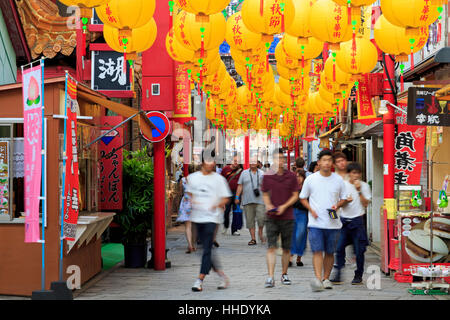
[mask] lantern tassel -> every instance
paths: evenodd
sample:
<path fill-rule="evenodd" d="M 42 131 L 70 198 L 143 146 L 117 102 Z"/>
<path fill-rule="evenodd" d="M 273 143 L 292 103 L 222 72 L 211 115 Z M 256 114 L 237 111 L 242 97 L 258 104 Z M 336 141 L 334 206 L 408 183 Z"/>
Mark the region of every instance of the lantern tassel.
<path fill-rule="evenodd" d="M 127 63 L 127 58 L 126 51 L 124 51 L 124 58 L 123 67 L 123 71 L 126 75 L 127 65 L 126 65 Z"/>
<path fill-rule="evenodd" d="M 260 16 L 263 16 L 264 8 L 264 0 L 260 0 Z"/>
<path fill-rule="evenodd" d="M 269 52 L 267 52 L 266 59 L 266 72 L 269 72 Z"/>
<path fill-rule="evenodd" d="M 351 4 L 349 3 L 347 8 L 348 20 L 348 24 L 351 25 L 352 21 L 351 14 L 352 16 Z"/>
<path fill-rule="evenodd" d="M 173 26 L 173 16 L 172 11 L 170 11 L 169 26 L 169 30 L 171 30 Z"/>
<path fill-rule="evenodd" d="M 131 59 L 130 61 L 130 84 L 133 84 L 133 70 L 131 62 Z"/>
<path fill-rule="evenodd" d="M 401 88 L 401 92 L 405 91 L 404 90 L 404 82 L 403 73 L 402 73 L 400 78 Z"/>
<path fill-rule="evenodd" d="M 304 55 L 302 53 L 302 61 L 301 59 L 302 63 L 302 69 L 304 69 L 305 63 Z"/>
<path fill-rule="evenodd" d="M 441 23 L 439 20 L 438 27 L 437 38 L 437 42 L 440 42 L 441 40 Z"/>
<path fill-rule="evenodd" d="M 81 53 L 82 57 L 86 56 L 86 32 L 87 31 L 83 30 L 82 35 L 82 51 Z"/>
<path fill-rule="evenodd" d="M 336 67 L 334 62 L 333 64 L 333 82 L 337 81 L 336 80 Z"/>
<path fill-rule="evenodd" d="M 411 70 L 414 70 L 414 54 L 412 50 L 411 53 Z"/>
<path fill-rule="evenodd" d="M 281 16 L 281 33 L 284 33 L 285 31 L 285 21 L 284 10 Z"/>
<path fill-rule="evenodd" d="M 202 36 L 201 45 L 201 58 L 204 58 L 204 40 Z"/>

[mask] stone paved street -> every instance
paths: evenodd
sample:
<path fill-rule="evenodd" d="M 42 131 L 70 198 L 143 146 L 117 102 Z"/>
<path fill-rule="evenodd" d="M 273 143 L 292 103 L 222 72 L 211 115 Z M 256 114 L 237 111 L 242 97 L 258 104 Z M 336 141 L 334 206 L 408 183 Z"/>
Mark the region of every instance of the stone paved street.
<path fill-rule="evenodd" d="M 218 279 L 213 273 L 204 280 L 203 292 L 192 292 L 191 287 L 199 271 L 200 265 L 201 250 L 193 254 L 185 254 L 186 246 L 186 241 L 183 234 L 184 226 L 180 226 L 169 230 L 167 244 L 170 250 L 168 254 L 172 267 L 163 271 L 155 271 L 151 269 L 127 269 L 120 266 L 103 278 L 94 284 L 81 289 L 81 293 L 76 295 L 76 299 L 81 300 L 117 299 L 124 300 L 130 299 L 205 300 L 209 299 L 268 300 L 313 299 L 318 300 L 338 299 L 347 300 L 384 299 L 391 300 L 448 299 L 447 297 L 419 296 L 412 296 L 407 291 L 411 285 L 404 283 L 399 283 L 381 273 L 381 290 L 368 290 L 366 285 L 358 286 L 352 286 L 350 282 L 353 276 L 353 270 L 350 265 L 346 267 L 344 272 L 346 284 L 337 286 L 332 289 L 321 292 L 312 292 L 309 285 L 309 280 L 313 277 L 312 256 L 308 248 L 303 260 L 306 266 L 302 267 L 295 266 L 289 269 L 289 275 L 293 283 L 289 286 L 282 285 L 279 280 L 281 276 L 281 263 L 278 255 L 275 273 L 275 287 L 271 289 L 264 288 L 264 284 L 267 274 L 265 255 L 267 247 L 260 244 L 253 246 L 246 245 L 250 239 L 249 231 L 242 228 L 240 236 L 223 235 L 219 233 L 218 240 L 221 248 L 215 249 L 223 266 L 225 273 L 231 278 L 231 286 L 225 290 L 216 290 Z M 369 248 L 366 254 L 366 268 L 370 265 L 379 265 L 379 258 L 373 250 Z M 370 275 L 364 274 L 364 281 Z"/>

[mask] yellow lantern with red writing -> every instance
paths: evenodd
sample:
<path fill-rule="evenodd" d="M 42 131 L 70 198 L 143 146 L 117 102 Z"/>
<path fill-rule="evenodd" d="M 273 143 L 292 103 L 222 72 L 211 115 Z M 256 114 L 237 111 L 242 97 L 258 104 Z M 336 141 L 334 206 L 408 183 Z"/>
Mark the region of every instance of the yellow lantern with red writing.
<path fill-rule="evenodd" d="M 275 56 L 277 63 L 277 65 L 280 65 L 285 67 L 289 69 L 298 69 L 305 68 L 307 63 L 306 62 L 292 57 L 287 54 L 282 42 L 284 41 L 282 39 L 278 44 L 275 50 Z"/>
<path fill-rule="evenodd" d="M 361 7 L 365 6 L 369 6 L 375 2 L 375 0 L 332 0 L 336 3 L 341 6 L 347 7 L 347 11 L 349 19 L 348 20 L 348 24 L 351 24 L 351 20 L 355 18 L 359 19 L 361 15 Z"/>
<path fill-rule="evenodd" d="M 406 28 L 407 35 L 418 35 L 420 31 L 418 28 L 427 26 L 435 22 L 438 18 L 440 14 L 438 10 L 439 5 L 429 0 L 381 0 L 381 9 L 384 16 L 389 22 L 395 25 Z"/>
<path fill-rule="evenodd" d="M 339 91 L 346 88 L 347 85 L 352 82 L 352 74 L 343 71 L 335 61 L 334 63 L 332 58 L 328 58 L 324 65 L 324 69 L 323 76 L 321 76 L 321 81 L 325 83 L 327 90 L 332 91 Z"/>
<path fill-rule="evenodd" d="M 229 0 L 176 0 L 176 2 L 181 9 L 188 12 L 196 15 L 198 20 L 202 20 L 207 22 L 208 16 L 213 14 L 218 13 L 225 9 L 229 3 Z"/>
<path fill-rule="evenodd" d="M 294 2 L 295 12 L 294 20 L 290 26 L 286 28 L 286 33 L 295 37 L 302 38 L 307 38 L 312 36 L 309 25 L 308 20 L 310 14 L 311 8 L 313 4 L 316 0 L 296 0 L 292 2 Z"/>
<path fill-rule="evenodd" d="M 276 69 L 276 70 L 280 77 L 282 77 L 288 79 L 292 78 L 296 79 L 300 79 L 302 76 L 307 78 L 311 69 L 311 60 L 307 60 L 304 65 L 305 65 L 303 69 L 302 68 L 292 69 L 287 68 L 281 64 L 277 64 Z"/>
<path fill-rule="evenodd" d="M 262 48 L 262 34 L 253 32 L 248 29 L 243 22 L 241 12 L 237 12 L 227 19 L 227 23 L 226 30 L 225 39 L 231 48 L 243 51 L 250 51 L 250 54 L 252 54 L 254 49 L 256 53 L 256 49 Z"/>
<path fill-rule="evenodd" d="M 299 38 L 292 36 L 288 34 L 285 34 L 282 41 L 281 41 L 286 53 L 292 58 L 308 60 L 313 59 L 319 56 L 322 52 L 324 43 L 320 41 L 313 37 L 306 38 L 303 42 L 299 41 Z"/>
<path fill-rule="evenodd" d="M 310 85 L 310 79 L 309 77 L 305 77 L 300 79 L 295 80 L 293 79 L 287 79 L 280 77 L 279 80 L 279 85 L 281 89 L 284 93 L 289 95 L 296 96 L 303 94 L 305 94 L 309 91 Z"/>
<path fill-rule="evenodd" d="M 336 57 L 336 61 L 339 67 L 343 71 L 354 75 L 366 73 L 370 73 L 376 65 L 378 60 L 378 54 L 377 50 L 375 46 L 371 41 L 364 38 L 359 37 L 355 39 L 356 41 L 356 50 L 353 46 L 353 42 L 352 40 L 342 43 L 341 44 L 341 49 L 337 53 Z"/>
<path fill-rule="evenodd" d="M 340 42 L 344 42 L 352 39 L 354 29 L 358 30 L 361 23 L 360 18 L 354 20 L 356 24 L 348 25 L 348 15 L 347 8 L 337 4 L 331 0 L 317 0 L 313 5 L 311 9 L 311 13 L 308 20 L 311 32 L 314 37 L 324 42 L 328 42 L 332 50 L 338 50 Z"/>

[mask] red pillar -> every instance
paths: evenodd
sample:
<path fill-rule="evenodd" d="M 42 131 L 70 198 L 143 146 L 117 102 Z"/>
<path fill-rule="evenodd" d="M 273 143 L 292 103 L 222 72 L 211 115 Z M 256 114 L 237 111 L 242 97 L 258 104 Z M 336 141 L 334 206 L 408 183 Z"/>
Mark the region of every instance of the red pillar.
<path fill-rule="evenodd" d="M 296 160 L 299 156 L 299 138 L 295 138 L 295 158 Z"/>
<path fill-rule="evenodd" d="M 250 149 L 249 142 L 249 133 L 248 131 L 245 137 L 244 144 L 244 169 L 248 169 L 249 167 L 250 157 L 249 153 Z"/>
<path fill-rule="evenodd" d="M 154 236 L 153 252 L 154 256 L 154 270 L 165 270 L 166 231 L 165 218 L 165 141 L 153 143 L 154 165 L 154 224 L 153 228 Z"/>
<path fill-rule="evenodd" d="M 394 197 L 394 169 L 395 161 L 394 157 L 395 125 L 394 110 L 392 106 L 388 105 L 388 112 L 383 117 L 383 141 L 384 187 L 384 200 L 393 201 Z M 395 85 L 395 69 L 394 62 L 386 53 L 385 58 L 385 67 L 383 83 L 383 99 L 395 104 L 395 98 L 390 85 L 389 80 Z M 392 240 L 394 237 L 394 226 L 395 220 L 385 214 L 383 222 L 386 228 L 386 234 L 384 252 L 388 259 L 385 259 L 390 263 L 392 258 L 394 258 L 395 248 Z M 389 269 L 385 268 L 387 273 Z"/>

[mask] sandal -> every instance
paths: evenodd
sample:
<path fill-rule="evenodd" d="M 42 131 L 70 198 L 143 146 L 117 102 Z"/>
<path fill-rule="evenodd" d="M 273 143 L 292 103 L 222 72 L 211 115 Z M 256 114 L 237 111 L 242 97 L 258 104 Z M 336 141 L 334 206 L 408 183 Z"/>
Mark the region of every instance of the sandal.
<path fill-rule="evenodd" d="M 256 245 L 257 244 L 256 240 L 252 239 L 248 244 L 249 245 Z"/>

